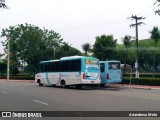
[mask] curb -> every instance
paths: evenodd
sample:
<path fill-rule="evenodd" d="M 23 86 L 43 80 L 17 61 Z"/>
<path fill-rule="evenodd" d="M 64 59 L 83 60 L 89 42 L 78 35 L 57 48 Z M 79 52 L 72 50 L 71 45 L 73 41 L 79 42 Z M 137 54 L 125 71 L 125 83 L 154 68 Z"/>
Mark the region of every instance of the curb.
<path fill-rule="evenodd" d="M 139 89 L 152 90 L 160 90 L 160 86 L 150 86 L 136 85 L 132 85 L 124 84 L 123 86 L 120 84 L 109 84 L 109 86 L 118 87 L 131 88 L 135 89 Z"/>

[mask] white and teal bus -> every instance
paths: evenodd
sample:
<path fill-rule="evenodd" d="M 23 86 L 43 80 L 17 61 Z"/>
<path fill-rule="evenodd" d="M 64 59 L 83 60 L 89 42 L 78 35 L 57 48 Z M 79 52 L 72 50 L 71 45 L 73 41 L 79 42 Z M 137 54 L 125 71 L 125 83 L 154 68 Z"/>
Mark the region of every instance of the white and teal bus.
<path fill-rule="evenodd" d="M 120 68 L 121 64 L 120 61 L 100 61 L 101 75 L 101 86 L 105 86 L 103 85 L 113 83 L 117 83 L 121 82 L 121 66 Z"/>
<path fill-rule="evenodd" d="M 43 61 L 39 63 L 39 67 L 37 72 L 35 76 L 35 82 L 39 84 L 39 86 L 41 86 L 45 84 L 48 85 L 67 87 L 68 86 L 76 86 L 76 88 L 80 88 L 85 85 L 96 85 L 100 84 L 100 64 L 98 59 L 93 57 L 77 56 L 72 56 L 70 57 L 64 57 L 58 60 L 55 60 Z"/>

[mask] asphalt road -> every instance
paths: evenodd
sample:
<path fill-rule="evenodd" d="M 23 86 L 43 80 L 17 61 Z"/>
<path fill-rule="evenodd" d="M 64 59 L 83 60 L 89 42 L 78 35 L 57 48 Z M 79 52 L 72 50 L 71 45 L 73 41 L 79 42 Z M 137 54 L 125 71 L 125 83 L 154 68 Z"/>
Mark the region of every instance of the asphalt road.
<path fill-rule="evenodd" d="M 111 87 L 101 88 L 95 87 L 97 88 L 91 88 L 87 87 L 80 90 L 73 88 L 67 88 L 67 89 L 56 87 L 51 87 L 45 86 L 41 87 L 33 83 L 14 82 L 0 81 L 0 111 L 159 111 L 160 109 L 160 90 L 153 90 L 135 89 L 129 88 Z"/>

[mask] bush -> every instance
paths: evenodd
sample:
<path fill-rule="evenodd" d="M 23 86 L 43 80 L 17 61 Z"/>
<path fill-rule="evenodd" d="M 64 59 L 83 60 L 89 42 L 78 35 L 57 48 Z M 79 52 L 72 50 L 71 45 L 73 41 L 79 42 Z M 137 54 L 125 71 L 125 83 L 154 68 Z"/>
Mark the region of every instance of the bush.
<path fill-rule="evenodd" d="M 35 77 L 33 76 L 10 76 L 10 79 L 19 80 L 35 80 Z M 6 76 L 0 76 L 0 79 L 6 79 L 8 77 Z"/>
<path fill-rule="evenodd" d="M 131 83 L 131 84 L 142 85 L 147 85 L 156 86 L 160 86 L 160 78 L 147 78 L 144 77 L 140 78 L 132 78 Z M 130 78 L 128 77 L 126 77 L 123 81 L 124 84 L 129 84 L 130 82 Z"/>
<path fill-rule="evenodd" d="M 142 77 L 153 77 L 153 73 L 140 73 L 139 76 Z M 154 77 L 156 78 L 160 78 L 160 73 L 155 73 Z M 126 73 L 125 76 L 128 77 L 131 75 L 128 73 Z M 132 77 L 135 77 L 135 73 L 134 74 L 133 72 Z"/>

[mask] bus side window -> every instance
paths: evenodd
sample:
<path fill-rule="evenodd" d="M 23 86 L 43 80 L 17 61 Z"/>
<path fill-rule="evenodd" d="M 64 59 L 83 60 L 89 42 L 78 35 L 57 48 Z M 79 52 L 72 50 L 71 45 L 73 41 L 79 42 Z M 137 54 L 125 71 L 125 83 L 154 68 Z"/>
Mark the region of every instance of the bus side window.
<path fill-rule="evenodd" d="M 70 69 L 70 65 L 69 61 L 61 61 L 60 64 L 60 71 L 64 72 L 68 72 Z"/>
<path fill-rule="evenodd" d="M 50 72 L 59 72 L 59 62 L 51 62 L 49 66 L 50 66 Z"/>
<path fill-rule="evenodd" d="M 48 63 L 44 63 L 43 66 L 44 64 L 44 72 L 47 72 Z"/>
<path fill-rule="evenodd" d="M 56 62 L 55 65 L 55 72 L 59 72 L 60 68 L 60 62 Z"/>
<path fill-rule="evenodd" d="M 100 67 L 102 73 L 103 72 L 105 71 L 105 65 L 104 67 L 105 64 L 104 63 L 100 63 Z"/>
<path fill-rule="evenodd" d="M 113 65 L 109 64 L 109 70 L 112 70 L 112 66 Z"/>
<path fill-rule="evenodd" d="M 71 60 L 70 63 L 70 71 L 80 71 L 81 69 L 81 60 L 77 59 L 79 60 Z"/>

